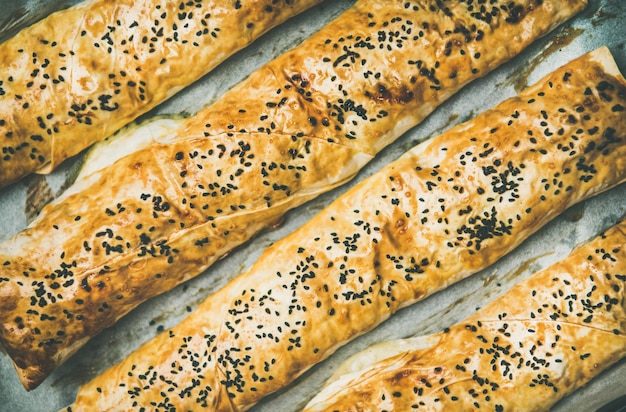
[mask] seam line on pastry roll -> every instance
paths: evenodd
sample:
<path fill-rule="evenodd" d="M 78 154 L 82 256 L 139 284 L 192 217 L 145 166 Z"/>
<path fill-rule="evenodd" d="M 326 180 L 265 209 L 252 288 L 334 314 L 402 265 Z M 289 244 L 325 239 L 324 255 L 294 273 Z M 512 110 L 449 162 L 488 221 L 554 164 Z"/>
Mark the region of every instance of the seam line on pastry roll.
<path fill-rule="evenodd" d="M 157 143 L 164 144 L 171 143 L 182 138 L 176 131 L 184 123 L 184 118 L 176 118 L 164 117 L 152 119 L 148 122 L 137 125 L 131 124 L 112 137 L 94 145 L 87 154 L 88 158 L 80 170 L 75 182 L 57 198 L 51 202 L 58 203 L 70 194 L 79 190 L 81 185 L 75 183 L 83 178 L 89 179 L 92 174 L 107 167 L 115 161 L 133 152 Z M 146 139 L 140 144 L 135 147 L 129 145 L 134 143 L 134 137 L 160 123 L 168 123 L 168 126 L 163 126 L 163 135 L 157 135 L 150 139 Z M 307 138 L 314 140 L 318 139 L 323 141 L 326 146 L 337 146 L 340 150 L 351 147 L 340 142 L 330 142 L 321 136 L 308 135 Z M 251 139 L 255 136 L 263 136 L 259 133 L 248 132 L 244 133 L 239 132 L 238 137 L 248 134 Z M 272 135 L 286 137 L 292 139 L 292 134 L 273 132 Z M 228 137 L 227 133 L 211 136 L 210 139 L 218 139 Z M 90 162 L 98 162 L 104 160 L 105 164 L 98 163 L 93 167 Z M 374 155 L 360 154 L 366 158 L 372 158 Z M 167 140 L 168 134 L 172 134 L 172 138 Z M 99 159 L 101 155 L 105 155 L 105 159 Z M 161 140 L 164 135 L 166 139 Z M 159 138 L 158 142 L 155 138 Z"/>
<path fill-rule="evenodd" d="M 303 409 L 308 412 L 326 410 L 376 410 L 381 404 L 381 399 L 387 400 L 386 410 L 407 410 L 416 405 L 425 410 L 440 410 L 478 408 L 524 411 L 548 410 L 559 400 L 583 386 L 626 354 L 626 314 L 624 305 L 626 281 L 626 257 L 624 249 L 626 242 L 626 220 L 577 248 L 566 258 L 520 282 L 507 292 L 461 322 L 437 334 L 381 343 L 356 354 L 339 367 L 318 395 Z"/>
<path fill-rule="evenodd" d="M 48 173 L 64 160 L 107 136 L 200 78 L 228 57 L 288 18 L 316 4 L 322 0 L 300 0 L 283 2 L 206 0 L 202 2 L 175 2 L 162 0 L 120 1 L 90 0 L 57 12 L 24 29 L 0 45 L 0 145 L 4 149 L 0 166 L 0 187 L 11 183 L 32 172 Z"/>
<path fill-rule="evenodd" d="M 493 3 L 491 13 L 474 13 L 466 3 L 421 2 L 361 0 L 298 47 L 257 70 L 212 105 L 182 122 L 165 144 L 153 143 L 80 180 L 86 186 L 43 210 L 32 226 L 0 245 L 3 278 L 10 279 L 0 283 L 0 338 L 26 387 L 33 388 L 86 341 L 146 299 L 163 292 L 200 273 L 224 254 L 281 218 L 286 211 L 350 179 L 378 151 L 426 117 L 432 110 L 464 85 L 514 56 L 531 42 L 582 9 L 586 3 L 579 0 L 525 1 L 512 10 L 505 1 Z M 243 215 L 246 209 L 260 207 L 253 217 Z M 177 233 L 190 229 L 195 235 L 178 237 Z M 22 336 L 36 328 L 39 332 L 24 340 Z"/>
<path fill-rule="evenodd" d="M 626 103 L 626 82 L 623 77 L 608 74 L 615 64 L 607 48 L 602 48 L 574 60 L 543 78 L 540 82 L 473 119 L 419 145 L 377 173 L 356 185 L 296 231 L 269 247 L 250 268 L 207 299 L 182 322 L 151 340 L 80 389 L 74 405 L 67 410 L 80 411 L 86 405 L 104 408 L 163 401 L 161 394 L 174 393 L 165 400 L 181 408 L 193 407 L 197 403 L 219 410 L 246 410 L 266 395 L 283 388 L 345 343 L 377 326 L 393 313 L 491 265 L 569 206 L 617 185 L 626 179 L 626 126 L 623 111 L 613 109 Z M 163 380 L 148 382 L 141 377 L 146 369 Z M 127 386 L 139 388 L 128 397 Z"/>

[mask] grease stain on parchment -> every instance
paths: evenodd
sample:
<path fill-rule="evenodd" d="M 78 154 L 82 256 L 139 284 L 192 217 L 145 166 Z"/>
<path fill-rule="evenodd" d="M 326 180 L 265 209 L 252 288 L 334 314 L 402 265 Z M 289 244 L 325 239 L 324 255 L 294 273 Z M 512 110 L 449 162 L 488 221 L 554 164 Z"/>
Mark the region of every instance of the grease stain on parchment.
<path fill-rule="evenodd" d="M 52 201 L 55 196 L 44 176 L 38 175 L 33 175 L 27 179 L 26 184 L 27 188 L 26 193 L 26 198 L 24 207 L 24 211 L 27 223 L 32 222 L 39 214 L 43 207 Z"/>
<path fill-rule="evenodd" d="M 51 388 L 72 386 L 75 387 L 83 385 L 94 377 L 95 377 L 99 370 L 94 365 L 81 364 L 79 368 L 76 368 L 80 371 L 73 370 L 67 373 L 58 373 L 59 376 L 51 380 L 50 386 Z M 77 365 L 71 365 L 75 367 Z"/>
<path fill-rule="evenodd" d="M 532 267 L 538 260 L 553 254 L 553 252 L 547 252 L 549 253 L 542 254 L 526 260 L 517 265 L 515 269 L 510 271 L 500 278 L 500 280 L 504 280 L 513 281 L 517 283 L 523 279 L 519 279 L 525 272 L 530 271 L 532 276 L 538 270 Z"/>
<path fill-rule="evenodd" d="M 563 217 L 568 221 L 573 223 L 577 222 L 583 218 L 585 210 L 585 204 L 583 203 L 579 203 L 573 206 L 572 206 L 563 213 Z"/>
<path fill-rule="evenodd" d="M 26 19 L 30 12 L 27 8 L 21 7 L 8 16 L 7 16 L 2 20 L 0 20 L 0 43 L 12 35 L 14 30 L 17 30 L 18 27 L 23 25 Z"/>
<path fill-rule="evenodd" d="M 573 41 L 585 31 L 581 28 L 566 27 L 553 37 L 538 54 L 531 58 L 527 64 L 523 65 L 509 76 L 499 86 L 511 85 L 518 94 L 528 86 L 528 79 L 540 63 L 544 61 L 547 57 L 573 42 Z"/>
<path fill-rule="evenodd" d="M 591 24 L 595 27 L 601 26 L 605 21 L 621 17 L 618 14 L 614 13 L 607 12 L 600 8 L 592 17 L 590 20 Z"/>

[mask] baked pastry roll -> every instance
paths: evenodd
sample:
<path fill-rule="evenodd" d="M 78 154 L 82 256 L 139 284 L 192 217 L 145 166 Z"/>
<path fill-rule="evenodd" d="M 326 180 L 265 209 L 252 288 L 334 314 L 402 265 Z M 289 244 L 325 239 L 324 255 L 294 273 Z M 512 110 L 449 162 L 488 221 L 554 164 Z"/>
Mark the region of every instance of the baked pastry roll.
<path fill-rule="evenodd" d="M 26 387 L 31 389 L 89 339 L 143 301 L 165 291 L 198 274 L 229 251 L 277 220 L 288 210 L 348 180 L 381 149 L 417 123 L 463 85 L 514 56 L 529 43 L 584 7 L 584 0 L 527 1 L 510 8 L 508 0 L 493 3 L 488 14 L 465 3 L 425 1 L 420 2 L 363 0 L 295 49 L 262 67 L 208 108 L 187 119 L 162 122 L 162 132 L 132 145 L 111 142 L 104 152 L 90 157 L 116 163 L 90 168 L 59 200 L 45 208 L 31 226 L 0 246 L 0 339 Z"/>
<path fill-rule="evenodd" d="M 0 188 L 34 171 L 47 173 L 67 158 L 108 136 L 207 73 L 225 59 L 286 19 L 316 4 L 322 0 L 206 0 L 202 1 L 134 0 L 89 0 L 68 9 L 54 13 L 20 32 L 0 46 Z"/>
<path fill-rule="evenodd" d="M 622 109 L 626 104 L 626 82 L 619 73 L 606 47 L 565 65 L 519 95 L 429 141 L 423 143 L 345 193 L 299 229 L 267 249 L 251 268 L 209 297 L 181 323 L 156 337 L 81 388 L 71 411 L 114 408 L 129 409 L 158 404 L 183 409 L 244 410 L 289 383 L 346 342 L 370 330 L 402 308 L 490 265 L 567 207 L 626 180 L 626 126 Z"/>
<path fill-rule="evenodd" d="M 353 356 L 339 368 L 324 388 L 306 407 L 304 411 L 422 411 L 474 410 L 515 411 L 548 411 L 558 401 L 582 386 L 626 355 L 626 230 L 626 220 L 587 244 L 576 249 L 570 256 L 525 280 L 463 321 L 437 334 L 378 344 Z"/>

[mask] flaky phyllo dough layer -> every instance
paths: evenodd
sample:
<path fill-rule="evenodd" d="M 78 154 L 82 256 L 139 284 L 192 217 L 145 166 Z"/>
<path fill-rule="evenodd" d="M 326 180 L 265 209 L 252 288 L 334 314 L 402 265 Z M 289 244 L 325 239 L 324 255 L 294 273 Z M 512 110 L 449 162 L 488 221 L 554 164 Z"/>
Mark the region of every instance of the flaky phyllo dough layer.
<path fill-rule="evenodd" d="M 316 4 L 322 0 L 253 0 L 241 1 L 221 0 L 183 1 L 153 0 L 87 0 L 71 8 L 54 13 L 20 32 L 0 46 L 0 188 L 32 172 L 48 173 L 66 159 L 106 137 L 200 78 L 230 56 L 290 17 Z"/>
<path fill-rule="evenodd" d="M 622 182 L 626 177 L 626 126 L 623 109 L 626 105 L 626 84 L 606 49 L 600 49 L 560 68 L 520 94 L 471 120 L 415 147 L 405 155 L 351 189 L 296 231 L 268 248 L 251 268 L 209 297 L 181 323 L 157 336 L 80 389 L 72 411 L 94 408 L 134 408 L 155 404 L 182 409 L 205 407 L 218 410 L 245 410 L 263 397 L 289 384 L 307 369 L 329 356 L 335 349 L 371 329 L 400 309 L 490 265 L 567 207 Z"/>
<path fill-rule="evenodd" d="M 547 411 L 558 401 L 586 383 L 626 355 L 626 220 L 573 252 L 570 256 L 524 281 L 465 320 L 437 334 L 379 344 L 355 355 L 342 366 L 321 393 L 310 402 L 304 411 L 351 411 L 410 410 L 439 411 L 484 409 L 498 411 Z"/>
<path fill-rule="evenodd" d="M 0 245 L 0 339 L 26 387 L 33 388 L 93 336 L 145 300 L 159 294 L 202 272 L 220 257 L 281 218 L 286 211 L 352 178 L 375 154 L 421 120 L 459 88 L 519 53 L 524 47 L 584 7 L 584 0 L 542 1 L 526 0 L 512 7 L 508 1 L 494 2 L 486 12 L 464 2 L 362 0 L 298 47 L 259 69 L 213 104 L 192 117 L 165 127 L 166 131 L 138 145 L 130 144 L 89 157 L 87 162 L 114 158 L 80 179 L 67 193 L 47 208 L 29 228 Z M 121 149 L 125 156 L 111 155 Z"/>

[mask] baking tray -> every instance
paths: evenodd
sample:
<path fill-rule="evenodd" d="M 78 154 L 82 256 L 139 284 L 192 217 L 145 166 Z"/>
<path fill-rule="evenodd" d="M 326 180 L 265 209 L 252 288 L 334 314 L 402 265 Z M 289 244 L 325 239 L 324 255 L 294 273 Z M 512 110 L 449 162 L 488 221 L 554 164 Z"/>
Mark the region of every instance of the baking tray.
<path fill-rule="evenodd" d="M 308 203 L 288 214 L 281 225 L 262 233 L 245 245 L 238 248 L 201 275 L 171 291 L 144 303 L 116 324 L 93 339 L 35 390 L 27 393 L 19 382 L 9 358 L 0 347 L 0 411 L 55 411 L 72 402 L 78 387 L 163 330 L 178 323 L 206 297 L 252 264 L 267 246 L 297 228 L 335 198 L 357 182 L 394 160 L 416 144 L 478 114 L 511 96 L 562 64 L 602 45 L 607 45 L 613 53 L 622 72 L 626 72 L 626 3 L 622 0 L 590 0 L 586 10 L 552 33 L 536 42 L 518 57 L 468 86 L 445 103 L 420 125 L 410 131 L 381 153 L 351 182 Z M 287 388 L 268 397 L 252 410 L 257 412 L 297 411 L 314 395 L 336 367 L 350 355 L 376 342 L 436 332 L 462 319 L 521 280 L 567 255 L 574 247 L 610 227 L 626 214 L 626 183 L 569 209 L 496 264 L 466 280 L 399 312 L 374 330 L 341 348 L 326 361 L 314 367 Z M 328 0 L 268 33 L 248 48 L 238 53 L 202 79 L 143 117 L 147 118 L 160 114 L 194 113 L 214 100 L 256 68 L 302 41 L 353 4 L 354 0 Z M 12 186 L 0 191 L 0 240 L 6 239 L 25 227 L 41 207 L 64 190 L 80 158 L 80 154 L 49 176 L 31 176 Z M 626 394 L 626 358 L 587 385 L 555 406 L 554 411 L 593 411 L 613 399 Z M 75 4 L 77 0 L 0 0 L 0 42 L 53 11 Z"/>

